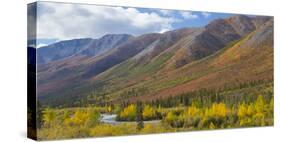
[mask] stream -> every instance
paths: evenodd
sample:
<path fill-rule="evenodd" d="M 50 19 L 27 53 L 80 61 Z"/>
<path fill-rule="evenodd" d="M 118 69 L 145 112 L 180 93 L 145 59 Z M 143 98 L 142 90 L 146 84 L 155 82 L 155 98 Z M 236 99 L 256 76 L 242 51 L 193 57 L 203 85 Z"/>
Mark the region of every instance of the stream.
<path fill-rule="evenodd" d="M 111 124 L 116 125 L 126 123 L 133 123 L 131 124 L 136 123 L 138 122 L 134 121 L 116 121 L 116 119 L 117 115 L 115 114 L 101 114 L 101 117 L 100 122 Z M 150 120 L 148 121 L 142 121 L 145 123 L 158 123 L 162 120 Z"/>

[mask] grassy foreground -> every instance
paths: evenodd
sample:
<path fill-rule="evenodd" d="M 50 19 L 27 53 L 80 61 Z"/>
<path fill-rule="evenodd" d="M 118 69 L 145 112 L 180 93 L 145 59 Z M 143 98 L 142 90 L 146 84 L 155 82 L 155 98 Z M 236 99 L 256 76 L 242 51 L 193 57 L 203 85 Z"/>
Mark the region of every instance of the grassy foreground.
<path fill-rule="evenodd" d="M 95 107 L 79 108 L 57 109 L 46 109 L 43 111 L 41 128 L 38 129 L 38 138 L 41 140 L 74 138 L 90 137 L 113 136 L 143 134 L 170 132 L 197 130 L 246 127 L 261 126 L 269 126 L 273 125 L 273 97 L 268 101 L 265 100 L 262 95 L 259 95 L 255 101 L 247 104 L 243 102 L 234 106 L 230 107 L 223 103 L 214 103 L 208 107 L 198 107 L 195 103 L 190 106 L 182 107 L 163 108 L 147 105 L 143 105 L 143 110 L 141 114 L 143 119 L 140 121 L 137 119 L 138 115 L 137 105 L 132 104 L 122 109 L 119 108 L 114 110 L 110 107 Z M 115 125 L 100 122 L 100 115 L 105 112 L 108 113 L 117 113 L 119 118 L 120 117 L 125 120 L 138 121 L 135 123 L 123 123 Z M 142 120 L 158 119 L 162 120 L 158 123 L 144 124 Z"/>

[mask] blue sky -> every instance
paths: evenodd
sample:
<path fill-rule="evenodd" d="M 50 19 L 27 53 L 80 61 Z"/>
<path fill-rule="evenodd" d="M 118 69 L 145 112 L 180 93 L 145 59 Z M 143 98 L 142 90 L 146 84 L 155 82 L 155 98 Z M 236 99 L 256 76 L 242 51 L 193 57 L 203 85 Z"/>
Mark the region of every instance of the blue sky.
<path fill-rule="evenodd" d="M 131 34 L 137 36 L 142 34 L 156 32 L 160 33 L 171 30 L 187 27 L 201 27 L 205 25 L 213 19 L 222 18 L 232 16 L 232 14 L 189 11 L 168 10 L 125 7 L 103 6 L 80 4 L 54 3 L 52 2 L 38 2 L 37 19 L 37 46 L 41 46 L 63 40 L 78 38 L 99 38 L 106 34 L 124 34 L 122 33 Z"/>
<path fill-rule="evenodd" d="M 221 18 L 225 18 L 236 14 L 224 13 L 217 13 L 211 12 L 197 11 L 179 10 L 153 9 L 139 8 L 137 9 L 141 12 L 147 13 L 148 12 L 154 12 L 159 13 L 159 15 L 167 17 L 173 17 L 181 20 L 180 22 L 176 22 L 172 24 L 173 29 L 177 29 L 187 27 L 201 27 L 207 24 L 211 21 L 215 19 Z M 183 14 L 183 13 L 186 13 L 185 18 Z"/>

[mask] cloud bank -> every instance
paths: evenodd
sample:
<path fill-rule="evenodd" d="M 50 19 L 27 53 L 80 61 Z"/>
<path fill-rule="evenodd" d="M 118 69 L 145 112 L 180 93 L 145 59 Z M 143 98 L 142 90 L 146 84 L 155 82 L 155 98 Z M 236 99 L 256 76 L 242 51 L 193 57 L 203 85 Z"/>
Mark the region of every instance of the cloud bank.
<path fill-rule="evenodd" d="M 37 20 L 38 18 L 37 25 L 38 28 L 37 33 L 37 38 L 46 38 L 69 39 L 85 37 L 98 38 L 106 34 L 116 34 L 127 33 L 137 35 L 154 32 L 163 32 L 172 29 L 172 24 L 180 20 L 172 17 L 168 17 L 162 16 L 156 12 L 140 12 L 138 9 L 134 8 L 112 7 L 85 5 L 63 4 L 38 2 Z"/>
<path fill-rule="evenodd" d="M 104 6 L 80 4 L 59 3 L 49 2 L 37 2 L 37 30 L 36 38 L 44 40 L 49 39 L 63 40 L 79 38 L 99 38 L 107 34 L 131 34 L 136 36 L 148 33 L 162 33 L 171 30 L 184 27 L 195 27 L 198 25 L 204 25 L 212 18 L 211 13 L 203 12 L 182 11 L 174 10 L 148 9 L 142 8 L 115 7 L 109 6 Z M 29 17 L 30 21 L 36 17 Z M 47 42 L 43 42 L 43 44 L 50 44 Z"/>
<path fill-rule="evenodd" d="M 199 18 L 198 15 L 191 13 L 193 12 L 186 11 L 182 11 L 184 12 L 180 12 L 181 16 L 185 19 L 195 19 Z"/>

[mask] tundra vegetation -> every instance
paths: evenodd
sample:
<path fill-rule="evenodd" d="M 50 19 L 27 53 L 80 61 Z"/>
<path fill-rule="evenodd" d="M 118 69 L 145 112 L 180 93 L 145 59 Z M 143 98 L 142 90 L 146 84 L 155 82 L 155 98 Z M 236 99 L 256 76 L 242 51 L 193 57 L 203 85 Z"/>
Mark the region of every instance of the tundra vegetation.
<path fill-rule="evenodd" d="M 259 81 L 239 85 L 231 88 L 227 88 L 217 91 L 204 89 L 196 92 L 183 94 L 179 96 L 148 102 L 124 103 L 99 106 L 93 106 L 70 108 L 45 108 L 41 110 L 40 116 L 41 122 L 38 134 L 38 139 L 61 139 L 66 138 L 111 136 L 141 134 L 172 132 L 198 130 L 248 127 L 273 125 L 273 110 L 274 102 L 272 88 L 274 83 L 270 82 Z M 114 121 L 122 123 L 113 124 L 101 122 L 102 114 L 118 114 Z"/>

